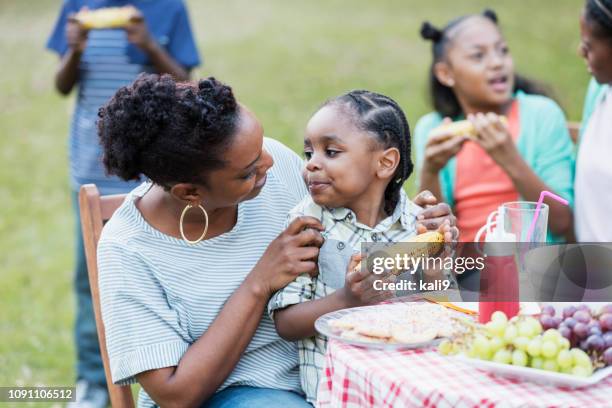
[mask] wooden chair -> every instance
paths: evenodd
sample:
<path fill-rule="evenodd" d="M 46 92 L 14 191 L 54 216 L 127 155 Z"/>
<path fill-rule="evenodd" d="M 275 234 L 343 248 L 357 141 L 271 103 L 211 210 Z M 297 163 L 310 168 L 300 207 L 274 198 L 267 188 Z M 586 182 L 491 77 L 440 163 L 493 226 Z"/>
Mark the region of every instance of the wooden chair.
<path fill-rule="evenodd" d="M 579 136 L 580 130 L 580 123 L 576 122 L 568 122 L 567 125 L 572 141 L 576 144 L 578 143 Z"/>
<path fill-rule="evenodd" d="M 104 222 L 108 220 L 125 199 L 125 195 L 118 195 L 100 196 L 98 189 L 93 183 L 81 186 L 79 193 L 79 200 L 81 223 L 88 272 L 98 337 L 111 403 L 112 407 L 127 408 L 134 408 L 134 401 L 130 386 L 118 386 L 112 383 L 109 361 L 105 338 L 105 330 L 101 314 L 98 281 L 97 254 L 97 247 Z"/>

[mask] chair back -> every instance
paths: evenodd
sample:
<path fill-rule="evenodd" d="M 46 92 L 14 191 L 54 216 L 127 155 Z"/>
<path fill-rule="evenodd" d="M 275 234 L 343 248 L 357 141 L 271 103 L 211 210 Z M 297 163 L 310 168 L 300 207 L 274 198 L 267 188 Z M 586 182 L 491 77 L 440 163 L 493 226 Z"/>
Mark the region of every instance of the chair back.
<path fill-rule="evenodd" d="M 105 330 L 101 315 L 98 279 L 97 254 L 97 248 L 104 223 L 109 219 L 125 199 L 126 194 L 101 196 L 97 187 L 93 183 L 81 186 L 79 193 L 79 200 L 81 224 L 90 286 L 92 295 L 93 306 L 98 337 L 110 399 L 112 407 L 125 408 L 134 408 L 134 401 L 130 386 L 120 386 L 113 384 L 110 372 L 110 368 L 105 336 Z"/>

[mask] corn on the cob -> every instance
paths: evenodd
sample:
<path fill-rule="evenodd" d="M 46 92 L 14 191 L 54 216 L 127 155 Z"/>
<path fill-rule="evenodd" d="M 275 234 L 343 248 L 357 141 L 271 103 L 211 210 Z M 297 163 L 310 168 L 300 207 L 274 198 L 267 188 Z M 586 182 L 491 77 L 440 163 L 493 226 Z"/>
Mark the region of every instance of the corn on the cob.
<path fill-rule="evenodd" d="M 435 128 L 430 132 L 430 137 L 433 137 L 443 135 L 448 135 L 449 137 L 456 136 L 464 136 L 472 138 L 477 138 L 477 132 L 473 124 L 468 120 L 461 120 L 454 122 L 448 123 Z M 500 116 L 500 121 L 506 126 L 508 125 L 507 118 L 503 116 Z"/>
<path fill-rule="evenodd" d="M 122 28 L 128 25 L 132 18 L 137 17 L 138 13 L 137 9 L 132 6 L 125 6 L 123 7 L 112 7 L 93 10 L 83 10 L 77 13 L 74 17 L 84 28 L 89 29 Z"/>

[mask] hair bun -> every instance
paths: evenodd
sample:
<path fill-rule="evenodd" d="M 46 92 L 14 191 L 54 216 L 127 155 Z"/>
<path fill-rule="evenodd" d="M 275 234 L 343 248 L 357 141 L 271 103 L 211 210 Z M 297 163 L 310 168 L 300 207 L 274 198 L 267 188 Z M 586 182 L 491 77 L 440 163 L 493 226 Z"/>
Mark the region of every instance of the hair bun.
<path fill-rule="evenodd" d="M 482 13 L 483 16 L 491 20 L 495 23 L 499 22 L 498 21 L 498 19 L 497 15 L 494 10 L 489 9 L 485 9 Z"/>
<path fill-rule="evenodd" d="M 423 39 L 430 40 L 434 42 L 440 41 L 443 35 L 443 32 L 435 27 L 430 23 L 426 21 L 422 23 L 420 33 Z"/>

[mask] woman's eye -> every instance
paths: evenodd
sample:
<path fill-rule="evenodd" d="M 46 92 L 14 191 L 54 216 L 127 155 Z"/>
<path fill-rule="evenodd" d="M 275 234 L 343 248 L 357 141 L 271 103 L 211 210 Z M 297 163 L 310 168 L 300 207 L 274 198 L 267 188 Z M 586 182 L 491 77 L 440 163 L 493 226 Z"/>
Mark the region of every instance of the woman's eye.
<path fill-rule="evenodd" d="M 242 175 L 242 179 L 247 180 L 253 177 L 254 175 L 255 177 L 256 171 L 254 170 L 252 171 L 247 174 L 243 176 Z"/>
<path fill-rule="evenodd" d="M 306 160 L 310 160 L 312 157 L 312 152 L 308 151 L 305 151 L 304 154 L 304 158 L 305 156 Z"/>
<path fill-rule="evenodd" d="M 326 151 L 326 155 L 333 158 L 334 157 L 339 153 L 340 153 L 339 151 L 327 149 Z"/>

